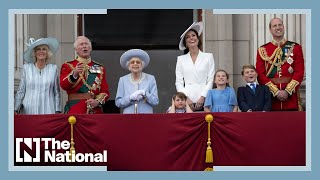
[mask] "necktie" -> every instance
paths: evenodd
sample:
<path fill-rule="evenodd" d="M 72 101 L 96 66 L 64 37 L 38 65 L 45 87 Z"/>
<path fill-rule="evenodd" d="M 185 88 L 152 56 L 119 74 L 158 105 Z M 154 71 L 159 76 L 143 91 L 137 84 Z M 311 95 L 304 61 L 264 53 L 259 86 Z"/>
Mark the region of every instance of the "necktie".
<path fill-rule="evenodd" d="M 250 86 L 254 93 L 255 93 L 256 88 L 254 83 L 251 83 Z"/>

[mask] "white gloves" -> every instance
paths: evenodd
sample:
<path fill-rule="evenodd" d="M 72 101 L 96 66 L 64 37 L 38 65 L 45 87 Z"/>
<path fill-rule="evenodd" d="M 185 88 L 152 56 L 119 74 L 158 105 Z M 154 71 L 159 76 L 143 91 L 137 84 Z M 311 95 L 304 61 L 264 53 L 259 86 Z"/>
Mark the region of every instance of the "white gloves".
<path fill-rule="evenodd" d="M 139 90 L 137 91 L 141 94 L 139 95 L 145 96 L 146 94 L 145 90 Z"/>
<path fill-rule="evenodd" d="M 141 101 L 139 100 L 143 99 L 143 97 L 140 93 L 136 98 L 136 101 Z"/>
<path fill-rule="evenodd" d="M 142 98 L 143 100 L 143 98 L 146 94 L 145 90 L 138 90 L 136 91 L 129 96 L 129 99 L 132 101 L 140 101 Z"/>
<path fill-rule="evenodd" d="M 135 92 L 131 94 L 129 98 L 131 101 L 135 101 L 137 96 L 140 94 L 138 93 L 140 92 L 136 91 Z"/>

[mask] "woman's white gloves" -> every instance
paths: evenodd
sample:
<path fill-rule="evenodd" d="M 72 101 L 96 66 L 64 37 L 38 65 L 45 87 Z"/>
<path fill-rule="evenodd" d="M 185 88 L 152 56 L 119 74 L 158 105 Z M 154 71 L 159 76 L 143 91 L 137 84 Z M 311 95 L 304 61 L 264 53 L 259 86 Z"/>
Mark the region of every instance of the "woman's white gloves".
<path fill-rule="evenodd" d="M 145 90 L 138 90 L 136 91 L 130 95 L 129 99 L 132 101 L 140 101 L 142 98 L 143 100 L 143 98 L 146 94 Z"/>

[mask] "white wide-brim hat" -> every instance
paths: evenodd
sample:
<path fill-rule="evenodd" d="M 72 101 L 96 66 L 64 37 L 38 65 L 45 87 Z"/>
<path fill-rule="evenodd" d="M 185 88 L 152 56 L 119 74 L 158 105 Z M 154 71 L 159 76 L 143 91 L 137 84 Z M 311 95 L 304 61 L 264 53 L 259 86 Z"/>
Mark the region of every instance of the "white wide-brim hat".
<path fill-rule="evenodd" d="M 122 56 L 120 58 L 120 64 L 124 69 L 128 69 L 127 64 L 127 62 L 131 60 L 134 57 L 136 57 L 140 59 L 144 62 L 144 66 L 143 68 L 147 67 L 150 61 L 150 58 L 148 54 L 144 50 L 138 49 L 132 49 L 130 50 L 129 50 L 122 54 Z"/>
<path fill-rule="evenodd" d="M 180 50 L 185 50 L 186 48 L 184 44 L 183 45 L 184 38 L 187 33 L 187 31 L 188 33 L 190 29 L 194 29 L 198 34 L 199 37 L 202 33 L 203 29 L 203 23 L 201 22 L 194 22 L 181 36 L 180 38 L 179 47 Z"/>
<path fill-rule="evenodd" d="M 43 38 L 35 40 L 34 38 L 30 38 L 28 44 L 27 42 L 28 49 L 24 52 L 24 56 L 23 56 L 25 61 L 29 63 L 35 62 L 34 61 L 32 54 L 34 48 L 40 45 L 47 45 L 51 52 L 54 54 L 56 53 L 59 47 L 59 43 L 57 39 L 49 37 L 47 38 Z"/>

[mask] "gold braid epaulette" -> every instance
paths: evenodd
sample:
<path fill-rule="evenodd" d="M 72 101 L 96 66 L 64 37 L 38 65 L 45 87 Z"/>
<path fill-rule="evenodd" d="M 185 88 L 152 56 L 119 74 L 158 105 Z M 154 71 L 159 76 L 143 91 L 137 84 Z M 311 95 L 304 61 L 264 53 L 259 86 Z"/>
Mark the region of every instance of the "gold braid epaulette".
<path fill-rule="evenodd" d="M 260 47 L 258 50 L 260 57 L 265 61 L 266 61 L 271 64 L 271 67 L 268 69 L 267 63 L 266 65 L 265 63 L 266 73 L 267 71 L 266 76 L 269 76 L 272 71 L 274 67 L 275 66 L 279 66 L 277 65 L 278 63 L 281 67 L 282 62 L 282 58 L 281 60 L 283 54 L 282 49 L 278 46 L 274 51 L 270 58 L 269 56 L 268 56 L 265 48 L 264 47 Z M 279 62 L 279 63 L 276 62 L 280 61 Z"/>
<path fill-rule="evenodd" d="M 272 60 L 275 56 L 277 54 L 281 51 L 282 52 L 281 48 L 279 47 L 278 46 L 270 57 L 267 55 L 267 53 L 265 47 L 263 47 L 263 46 L 259 48 L 258 51 L 260 56 L 264 61 L 268 61 L 268 62 L 272 63 Z"/>
<path fill-rule="evenodd" d="M 258 51 L 261 58 L 265 61 L 270 61 L 270 57 L 267 55 L 265 47 L 261 47 L 257 49 L 259 50 Z"/>
<path fill-rule="evenodd" d="M 274 97 L 278 94 L 279 90 L 277 86 L 270 81 L 264 85 L 268 86 L 270 91 Z"/>
<path fill-rule="evenodd" d="M 293 79 L 287 84 L 287 85 L 285 89 L 286 93 L 287 91 L 289 95 L 292 95 L 295 91 L 296 86 L 300 85 L 299 84 L 299 82 Z"/>

